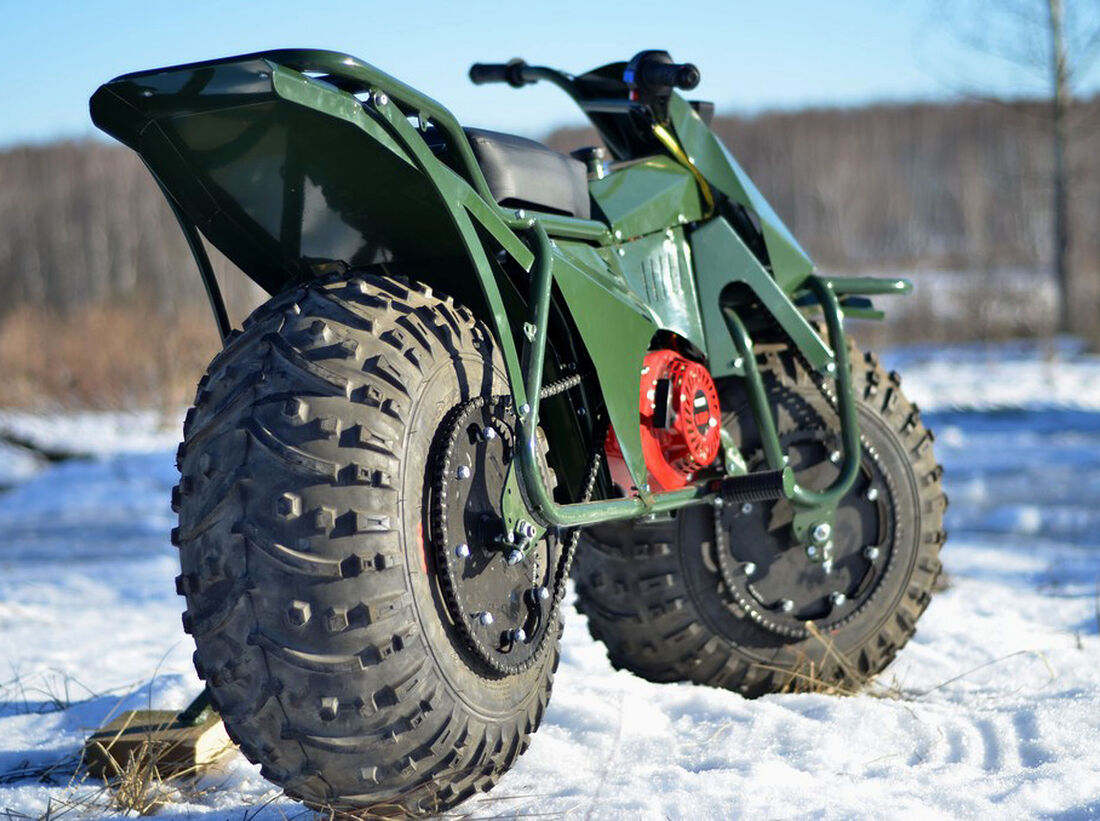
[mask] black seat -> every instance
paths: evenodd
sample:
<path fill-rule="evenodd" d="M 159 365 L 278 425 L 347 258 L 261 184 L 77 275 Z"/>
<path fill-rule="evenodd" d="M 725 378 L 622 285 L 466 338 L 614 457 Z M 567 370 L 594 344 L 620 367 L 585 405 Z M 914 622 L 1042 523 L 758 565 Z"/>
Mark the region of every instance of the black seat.
<path fill-rule="evenodd" d="M 535 210 L 548 211 L 585 219 L 590 218 L 590 205 L 587 184 L 587 169 L 583 163 L 559 153 L 536 141 L 517 136 L 480 129 L 466 128 L 465 132 L 492 194 L 498 204 L 513 207 L 527 207 Z M 446 143 L 438 129 L 431 128 L 424 136 L 433 151 L 442 152 Z"/>

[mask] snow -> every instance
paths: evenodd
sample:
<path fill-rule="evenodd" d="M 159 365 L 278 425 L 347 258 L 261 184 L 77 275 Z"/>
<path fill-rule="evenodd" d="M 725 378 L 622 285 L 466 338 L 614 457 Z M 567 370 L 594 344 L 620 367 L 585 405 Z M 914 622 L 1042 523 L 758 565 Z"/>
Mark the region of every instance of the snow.
<path fill-rule="evenodd" d="M 727 692 L 686 685 L 654 685 L 610 668 L 601 646 L 589 639 L 580 615 L 570 612 L 551 708 L 529 751 L 493 791 L 462 806 L 474 818 L 539 816 L 610 819 L 805 817 L 823 818 L 1096 817 L 1100 804 L 1100 362 L 1064 342 L 1054 366 L 1032 345 L 907 350 L 886 357 L 933 426 L 951 500 L 944 560 L 952 585 L 934 598 L 914 638 L 871 691 L 857 696 L 775 695 L 749 701 Z M 0 413 L 0 431 L 18 429 L 24 438 L 91 457 L 21 469 L 18 461 L 35 457 L 0 448 L 0 512 L 0 818 L 36 817 L 69 804 L 72 818 L 116 817 L 96 783 L 72 779 L 75 757 L 88 730 L 124 708 L 181 708 L 199 691 L 173 585 L 177 559 L 168 539 L 175 437 L 155 414 L 26 417 Z M 180 792 L 157 815 L 169 819 L 274 819 L 310 817 L 239 756 Z"/>

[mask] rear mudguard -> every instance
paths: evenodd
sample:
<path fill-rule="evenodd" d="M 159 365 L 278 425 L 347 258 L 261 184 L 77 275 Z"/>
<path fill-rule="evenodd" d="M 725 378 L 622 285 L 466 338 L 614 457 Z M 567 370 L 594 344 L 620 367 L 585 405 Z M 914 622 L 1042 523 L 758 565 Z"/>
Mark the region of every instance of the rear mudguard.
<path fill-rule="evenodd" d="M 643 490 L 646 473 L 639 434 L 637 405 L 642 360 L 657 331 L 675 332 L 709 357 L 716 376 L 740 371 L 718 304 L 724 289 L 736 281 L 749 286 L 816 366 L 830 362 L 833 356 L 789 298 L 810 273 L 809 262 L 742 172 L 686 103 L 674 97 L 671 121 L 697 168 L 692 170 L 667 157 L 650 158 L 591 183 L 598 219 L 586 220 L 503 209 L 494 202 L 462 130 L 451 113 L 430 98 L 355 58 L 327 51 L 282 50 L 127 75 L 102 86 L 90 101 L 93 122 L 142 155 L 192 240 L 196 229 L 270 294 L 322 274 L 383 263 L 457 298 L 484 319 L 498 337 L 516 409 L 527 407 L 545 359 L 546 331 L 534 322 L 549 315 L 518 291 L 508 270 L 531 271 L 532 287 L 547 272 L 597 372 L 602 394 L 633 479 Z M 717 190 L 751 209 L 763 224 L 773 270 L 782 262 L 783 277 L 766 270 L 722 217 L 704 213 L 696 181 L 700 170 Z M 577 450 L 580 440 L 575 417 L 570 431 L 549 431 L 552 449 Z M 453 165 L 445 164 L 422 137 L 430 124 L 443 133 Z M 202 243 L 191 242 L 203 269 Z"/>

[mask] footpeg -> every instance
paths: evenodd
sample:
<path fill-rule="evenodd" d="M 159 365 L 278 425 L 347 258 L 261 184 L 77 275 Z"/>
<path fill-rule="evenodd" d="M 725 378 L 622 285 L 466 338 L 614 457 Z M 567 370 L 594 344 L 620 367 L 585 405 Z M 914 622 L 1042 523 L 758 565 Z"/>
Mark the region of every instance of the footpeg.
<path fill-rule="evenodd" d="M 730 477 L 720 481 L 717 489 L 724 501 L 732 504 L 771 501 L 785 497 L 789 497 L 794 485 L 793 471 L 787 466 L 779 470 L 761 471 Z"/>

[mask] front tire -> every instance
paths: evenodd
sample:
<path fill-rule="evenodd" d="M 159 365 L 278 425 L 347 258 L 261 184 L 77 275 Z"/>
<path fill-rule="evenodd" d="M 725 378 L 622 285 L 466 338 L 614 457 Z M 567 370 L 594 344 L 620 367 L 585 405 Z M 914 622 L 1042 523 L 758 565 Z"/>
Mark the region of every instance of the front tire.
<path fill-rule="evenodd" d="M 900 390 L 900 377 L 884 371 L 874 355 L 852 350 L 852 375 L 863 441 L 860 478 L 841 504 L 836 520 L 837 568 L 828 574 L 805 559 L 804 551 L 790 543 L 790 511 L 786 501 L 716 512 L 707 507 L 687 508 L 669 522 L 613 524 L 587 529 L 575 562 L 578 606 L 587 616 L 590 632 L 605 644 L 612 664 L 654 681 L 687 681 L 734 690 L 750 697 L 787 690 L 852 692 L 886 667 L 913 634 L 917 620 L 927 606 L 941 567 L 938 559 L 946 498 L 932 450 L 932 435 L 921 423 L 919 412 Z M 799 480 L 812 487 L 825 486 L 836 474 L 838 420 L 833 409 L 798 358 L 786 350 L 767 353 L 760 363 L 781 436 Z M 749 459 L 762 460 L 759 438 L 739 379 L 720 384 L 724 425 Z M 830 590 L 847 594 L 839 604 L 830 604 Z"/>
<path fill-rule="evenodd" d="M 559 622 L 552 622 L 544 648 L 525 670 L 505 676 L 474 658 L 448 613 L 431 544 L 431 462 L 443 419 L 464 400 L 503 392 L 504 382 L 490 333 L 467 309 L 386 276 L 324 280 L 279 296 L 258 310 L 208 369 L 187 419 L 179 459 L 181 479 L 175 498 L 182 571 L 177 583 L 188 604 L 183 623 L 196 642 L 195 663 L 232 738 L 269 779 L 312 807 L 369 814 L 417 815 L 445 811 L 478 791 L 489 790 L 525 749 L 545 710 L 558 657 Z"/>

